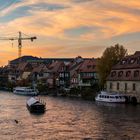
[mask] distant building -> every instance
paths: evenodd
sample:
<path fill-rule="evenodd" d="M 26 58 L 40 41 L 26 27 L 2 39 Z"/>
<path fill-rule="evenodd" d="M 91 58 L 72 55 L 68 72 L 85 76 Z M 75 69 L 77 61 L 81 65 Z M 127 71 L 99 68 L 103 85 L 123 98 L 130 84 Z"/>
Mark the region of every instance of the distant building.
<path fill-rule="evenodd" d="M 96 59 L 86 59 L 88 60 L 84 60 L 78 69 L 78 73 L 79 87 L 90 87 L 95 84 L 99 82 L 99 80 L 96 68 Z"/>
<path fill-rule="evenodd" d="M 49 75 L 47 79 L 47 83 L 49 87 L 54 88 L 59 87 L 57 86 L 61 86 L 59 85 L 60 83 L 59 78 L 61 71 L 62 73 L 62 69 L 65 65 L 64 62 L 60 61 L 57 61 L 53 62 L 53 63 L 49 65 L 47 73 L 48 71 Z"/>
<path fill-rule="evenodd" d="M 22 56 L 22 57 L 9 61 L 9 65 L 18 65 L 19 63 L 26 62 L 34 64 L 42 63 L 46 64 L 50 64 L 56 61 L 59 61 L 67 63 L 71 62 L 73 59 L 74 58 L 40 58 L 32 56 Z"/>
<path fill-rule="evenodd" d="M 98 82 L 98 75 L 96 69 L 96 59 L 88 58 L 83 58 L 79 56 L 75 58 L 46 58 L 46 59 L 29 56 L 23 56 L 23 57 L 10 61 L 8 67 L 9 69 L 8 78 L 10 82 L 24 81 L 30 81 L 28 82 L 34 81 L 34 83 L 41 83 L 45 84 L 49 87 L 51 88 L 62 87 L 68 88 L 79 87 L 87 87 L 85 86 L 91 87 L 93 84 Z"/>
<path fill-rule="evenodd" d="M 69 65 L 70 77 L 70 86 L 71 88 L 75 88 L 79 87 L 79 78 L 78 80 L 79 68 L 82 63 L 83 63 L 84 59 L 81 57 L 80 56 L 76 57 Z"/>
<path fill-rule="evenodd" d="M 34 81 L 39 81 L 45 79 L 49 76 L 48 70 L 48 66 L 44 64 L 39 64 L 38 66 L 34 67 L 31 73 L 31 79 Z"/>
<path fill-rule="evenodd" d="M 136 98 L 140 103 L 140 51 L 136 51 L 134 55 L 130 55 L 123 58 L 119 63 L 112 67 L 111 73 L 110 74 L 107 79 L 107 91 L 112 92 L 116 92 L 123 93 L 132 97 L 136 97 Z"/>

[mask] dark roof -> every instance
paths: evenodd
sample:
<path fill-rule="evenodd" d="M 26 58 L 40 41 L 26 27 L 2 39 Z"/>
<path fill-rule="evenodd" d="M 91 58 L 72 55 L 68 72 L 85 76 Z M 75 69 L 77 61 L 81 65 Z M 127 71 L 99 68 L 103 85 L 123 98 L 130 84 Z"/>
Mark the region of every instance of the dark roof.
<path fill-rule="evenodd" d="M 107 80 L 116 81 L 139 81 L 140 79 L 140 51 L 136 51 L 133 55 L 130 55 L 125 57 L 117 64 L 113 66 L 111 71 L 108 77 L 107 76 Z M 136 77 L 135 72 L 139 72 L 138 73 Z M 127 73 L 129 72 L 130 72 L 128 76 Z"/>
<path fill-rule="evenodd" d="M 120 61 L 118 61 L 120 62 L 112 67 L 113 70 L 126 69 L 140 68 L 140 53 L 138 50 L 137 53 L 136 51 L 134 55 L 130 55 L 125 57 Z"/>
<path fill-rule="evenodd" d="M 20 62 L 27 62 L 29 60 L 40 60 L 40 58 L 32 56 L 23 56 L 21 57 L 10 61 L 10 64 L 18 64 Z"/>
<path fill-rule="evenodd" d="M 20 62 L 32 62 L 30 63 L 35 62 L 43 62 L 47 64 L 49 64 L 56 61 L 69 62 L 74 61 L 76 59 L 77 60 L 81 58 L 82 57 L 70 58 L 42 58 L 31 56 L 23 56 L 21 57 L 10 61 L 10 64 L 18 64 Z M 85 60 L 89 58 L 83 58 Z"/>

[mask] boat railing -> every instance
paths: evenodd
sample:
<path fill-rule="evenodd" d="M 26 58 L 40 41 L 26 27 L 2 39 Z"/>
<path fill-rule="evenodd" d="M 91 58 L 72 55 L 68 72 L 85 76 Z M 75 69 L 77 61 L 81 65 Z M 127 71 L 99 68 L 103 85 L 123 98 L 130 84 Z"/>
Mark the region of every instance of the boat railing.
<path fill-rule="evenodd" d="M 39 98 L 39 102 L 45 105 L 46 105 L 45 101 Z"/>

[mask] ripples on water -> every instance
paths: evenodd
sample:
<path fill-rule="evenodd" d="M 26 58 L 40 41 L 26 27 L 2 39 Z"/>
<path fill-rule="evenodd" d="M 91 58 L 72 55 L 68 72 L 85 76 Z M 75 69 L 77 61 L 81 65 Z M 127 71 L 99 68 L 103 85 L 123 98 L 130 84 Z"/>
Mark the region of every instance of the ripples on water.
<path fill-rule="evenodd" d="M 46 113 L 42 115 L 34 115 L 30 114 L 26 107 L 26 100 L 30 97 L 15 95 L 11 93 L 5 92 L 0 92 L 0 140 L 60 140 L 92 140 L 140 140 L 140 105 L 136 106 L 129 105 L 97 104 L 93 102 L 88 101 L 74 100 L 66 98 L 52 97 L 42 96 L 40 97 L 46 101 L 47 109 Z M 13 120 L 18 120 L 19 122 L 18 124 Z"/>

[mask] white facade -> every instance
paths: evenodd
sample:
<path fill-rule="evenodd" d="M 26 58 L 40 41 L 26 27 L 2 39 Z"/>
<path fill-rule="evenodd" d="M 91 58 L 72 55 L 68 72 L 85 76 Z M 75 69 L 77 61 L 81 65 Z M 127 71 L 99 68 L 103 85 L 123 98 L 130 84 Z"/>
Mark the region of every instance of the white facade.
<path fill-rule="evenodd" d="M 138 102 L 140 103 L 140 81 L 107 81 L 107 91 L 110 92 L 115 92 L 122 93 L 128 95 L 137 97 Z"/>

